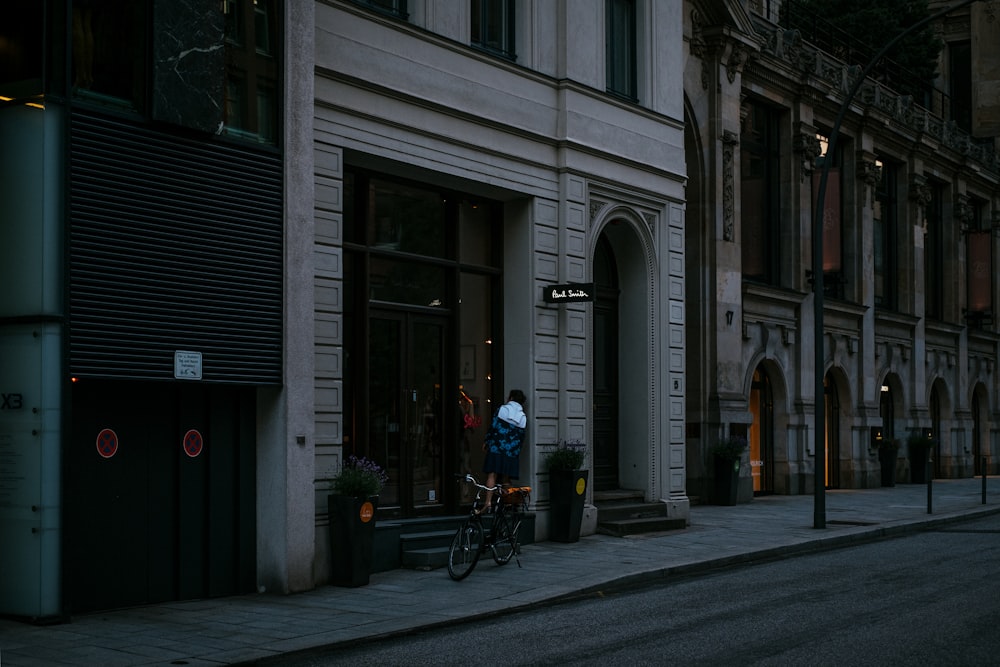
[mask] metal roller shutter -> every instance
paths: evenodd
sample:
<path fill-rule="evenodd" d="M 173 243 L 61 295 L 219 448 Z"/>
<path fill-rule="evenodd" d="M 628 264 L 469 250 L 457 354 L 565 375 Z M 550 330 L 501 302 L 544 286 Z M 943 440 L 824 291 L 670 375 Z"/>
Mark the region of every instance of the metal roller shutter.
<path fill-rule="evenodd" d="M 70 275 L 70 371 L 78 377 L 172 379 L 175 350 L 201 352 L 204 381 L 264 384 L 281 382 L 282 264 L 282 182 L 280 157 L 272 153 L 227 144 L 179 138 L 121 121 L 75 112 L 72 119 L 70 169 Z"/>

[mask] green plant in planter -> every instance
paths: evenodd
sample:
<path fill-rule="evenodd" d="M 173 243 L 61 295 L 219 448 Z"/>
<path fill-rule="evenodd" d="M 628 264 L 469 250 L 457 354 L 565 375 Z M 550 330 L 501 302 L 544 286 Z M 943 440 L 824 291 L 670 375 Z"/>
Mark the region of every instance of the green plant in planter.
<path fill-rule="evenodd" d="M 549 453 L 546 457 L 543 464 L 545 469 L 550 472 L 557 470 L 565 470 L 572 471 L 579 470 L 583 465 L 585 458 L 585 445 L 577 440 L 561 442 L 556 449 Z"/>
<path fill-rule="evenodd" d="M 739 460 L 748 447 L 748 441 L 744 436 L 730 435 L 716 443 L 710 450 L 714 457 L 732 461 Z"/>
<path fill-rule="evenodd" d="M 383 468 L 368 458 L 351 455 L 343 464 L 340 472 L 333 480 L 331 492 L 336 495 L 365 498 L 363 497 L 377 496 L 388 480 L 388 474 Z"/>

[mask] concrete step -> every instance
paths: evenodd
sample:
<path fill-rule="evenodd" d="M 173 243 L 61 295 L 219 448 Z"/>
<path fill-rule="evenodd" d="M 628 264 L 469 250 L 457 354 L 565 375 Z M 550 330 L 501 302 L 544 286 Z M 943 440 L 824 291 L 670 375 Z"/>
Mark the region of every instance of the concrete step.
<path fill-rule="evenodd" d="M 450 540 L 448 546 L 413 549 L 407 549 L 402 552 L 402 567 L 407 568 L 429 570 L 437 569 L 446 566 L 450 547 Z"/>
<path fill-rule="evenodd" d="M 597 532 L 608 535 L 619 537 L 630 535 L 677 530 L 686 528 L 686 520 L 682 518 L 653 517 L 625 519 L 606 521 L 598 521 Z"/>
<path fill-rule="evenodd" d="M 667 516 L 666 504 L 660 503 L 630 502 L 598 503 L 598 522 L 632 519 L 663 517 Z"/>

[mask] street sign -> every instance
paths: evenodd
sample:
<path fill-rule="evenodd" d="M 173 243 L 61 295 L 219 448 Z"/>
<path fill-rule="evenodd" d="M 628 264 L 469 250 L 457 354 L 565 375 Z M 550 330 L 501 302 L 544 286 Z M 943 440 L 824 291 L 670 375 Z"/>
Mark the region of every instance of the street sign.
<path fill-rule="evenodd" d="M 119 443 L 117 434 L 111 429 L 105 428 L 98 433 L 96 440 L 96 446 L 98 454 L 103 458 L 108 459 L 112 458 L 117 452 Z"/>
<path fill-rule="evenodd" d="M 174 357 L 174 375 L 175 379 L 202 380 L 202 356 L 201 352 L 177 350 Z"/>

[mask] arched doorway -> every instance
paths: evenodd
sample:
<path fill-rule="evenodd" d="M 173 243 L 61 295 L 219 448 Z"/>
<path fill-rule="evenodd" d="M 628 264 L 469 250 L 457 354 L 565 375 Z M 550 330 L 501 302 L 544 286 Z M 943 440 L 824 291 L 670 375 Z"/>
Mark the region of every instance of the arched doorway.
<path fill-rule="evenodd" d="M 595 491 L 604 491 L 617 488 L 619 476 L 619 454 L 618 447 L 619 415 L 618 345 L 619 295 L 618 272 L 614 255 L 606 236 L 602 234 L 598 241 L 594 257 L 594 277 L 596 297 L 594 306 L 593 423 L 593 482 Z"/>
<path fill-rule="evenodd" d="M 880 389 L 880 407 L 879 411 L 882 422 L 882 436 L 885 441 L 892 442 L 895 438 L 895 409 L 891 385 L 887 383 L 883 383 Z"/>
<path fill-rule="evenodd" d="M 826 488 L 836 489 L 840 487 L 840 467 L 839 463 L 840 457 L 840 401 L 836 382 L 832 374 L 828 373 L 824 378 L 825 439 L 825 482 Z"/>
<path fill-rule="evenodd" d="M 755 495 L 769 494 L 774 492 L 774 465 L 773 442 L 774 405 L 772 384 L 766 370 L 760 365 L 755 369 L 752 379 L 749 406 L 753 419 L 748 434 L 753 491 Z"/>
<path fill-rule="evenodd" d="M 651 466 L 663 459 L 650 455 L 655 443 L 653 414 L 659 409 L 652 397 L 658 397 L 655 368 L 652 356 L 653 341 L 650 335 L 653 304 L 648 245 L 641 240 L 646 228 L 640 215 L 625 207 L 610 209 L 607 224 L 597 225 L 600 230 L 593 247 L 595 294 L 592 327 L 593 462 L 595 492 L 622 490 L 640 492 L 647 500 L 661 491 L 653 487 L 658 471 Z"/>

